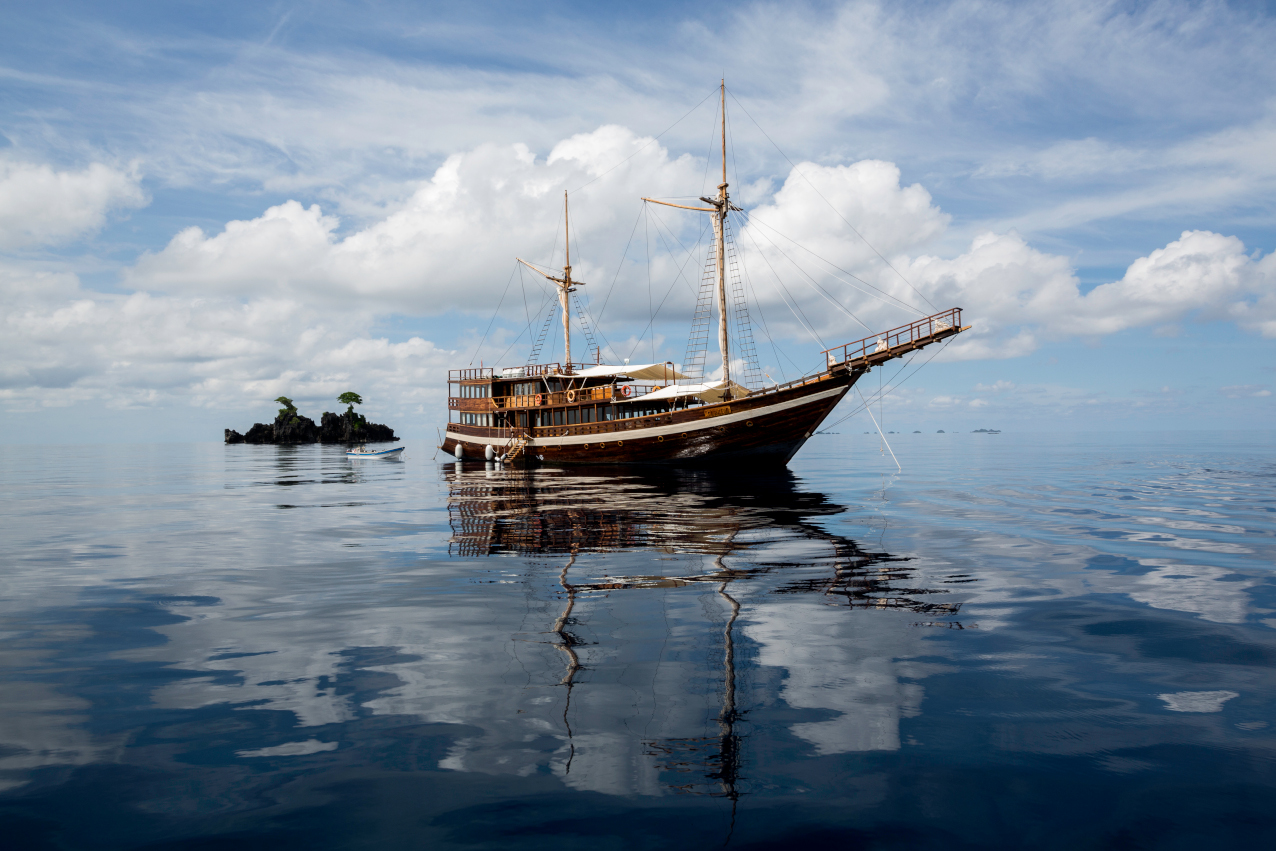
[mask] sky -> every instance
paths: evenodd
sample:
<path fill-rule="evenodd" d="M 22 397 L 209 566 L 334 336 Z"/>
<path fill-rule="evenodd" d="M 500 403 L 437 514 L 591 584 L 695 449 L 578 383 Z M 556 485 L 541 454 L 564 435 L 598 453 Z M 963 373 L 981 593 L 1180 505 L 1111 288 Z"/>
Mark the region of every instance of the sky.
<path fill-rule="evenodd" d="M 221 440 L 222 429 L 271 420 L 282 394 L 315 420 L 346 389 L 363 394 L 366 414 L 409 437 L 431 437 L 445 418 L 448 368 L 526 363 L 548 291 L 514 259 L 562 266 L 562 192 L 571 194 L 573 276 L 606 360 L 683 361 L 704 246 L 701 214 L 643 205 L 642 196 L 684 201 L 716 190 L 716 87 L 726 78 L 729 188 L 743 212 L 733 226 L 750 296 L 760 369 L 779 382 L 819 368 L 822 351 L 954 306 L 972 328 L 949 344 L 870 374 L 860 384 L 887 431 L 1269 428 L 1276 412 L 1276 10 L 1271 3 L 498 3 L 6 3 L 0 41 L 0 442 L 21 443 Z M 861 413 L 856 396 L 829 420 L 835 430 L 877 430 Z M 561 359 L 562 343 L 551 333 L 542 360 Z M 578 326 L 572 354 L 586 347 Z"/>

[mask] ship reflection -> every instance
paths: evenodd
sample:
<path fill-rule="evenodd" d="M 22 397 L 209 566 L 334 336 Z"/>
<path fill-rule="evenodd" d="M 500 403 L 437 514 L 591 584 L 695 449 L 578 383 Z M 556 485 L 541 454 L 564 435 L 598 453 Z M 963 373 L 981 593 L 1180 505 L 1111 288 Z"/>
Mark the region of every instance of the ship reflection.
<path fill-rule="evenodd" d="M 738 707 L 737 626 L 742 607 L 732 585 L 765 579 L 770 594 L 820 596 L 827 604 L 861 610 L 904 610 L 932 617 L 955 616 L 962 604 L 925 601 L 927 595 L 946 591 L 909 586 L 914 573 L 906 559 L 862 549 L 857 542 L 824 529 L 819 521 L 847 510 L 819 494 L 801 489 L 799 479 L 787 470 L 742 476 L 711 470 L 647 470 L 619 474 L 614 470 L 536 468 L 522 471 L 459 463 L 444 469 L 449 488 L 450 552 L 459 557 L 514 555 L 534 560 L 562 557 L 557 579 L 564 607 L 546 633 L 565 663 L 559 683 L 566 690 L 561 721 L 567 737 L 563 774 L 569 777 L 577 754 L 570 718 L 573 692 L 587 666 L 581 655 L 588 642 L 577 633 L 581 602 L 606 594 L 650 589 L 711 588 L 721 602 L 720 665 L 719 705 L 708 735 L 643 739 L 642 754 L 653 761 L 666 788 L 677 793 L 722 797 L 735 804 L 743 792 L 744 737 L 739 731 L 747 711 Z M 584 555 L 627 552 L 702 556 L 701 569 L 670 574 L 630 573 L 572 578 Z"/>

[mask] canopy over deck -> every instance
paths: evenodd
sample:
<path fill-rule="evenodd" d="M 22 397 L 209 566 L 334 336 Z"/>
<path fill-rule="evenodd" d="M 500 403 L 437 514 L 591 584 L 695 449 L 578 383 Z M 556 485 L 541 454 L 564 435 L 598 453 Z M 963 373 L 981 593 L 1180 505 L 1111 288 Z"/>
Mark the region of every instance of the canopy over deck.
<path fill-rule="evenodd" d="M 577 371 L 571 377 L 592 378 L 598 378 L 620 376 L 626 376 L 640 380 L 653 380 L 670 381 L 689 378 L 676 371 L 672 363 L 656 363 L 654 364 L 624 365 L 617 366 L 611 365 L 599 365 Z"/>
<path fill-rule="evenodd" d="M 665 387 L 639 397 L 643 401 L 653 401 L 694 396 L 706 402 L 717 402 L 722 400 L 727 391 L 729 385 L 732 398 L 742 398 L 750 394 L 749 390 L 734 382 L 719 381 L 715 383 L 704 383 Z"/>

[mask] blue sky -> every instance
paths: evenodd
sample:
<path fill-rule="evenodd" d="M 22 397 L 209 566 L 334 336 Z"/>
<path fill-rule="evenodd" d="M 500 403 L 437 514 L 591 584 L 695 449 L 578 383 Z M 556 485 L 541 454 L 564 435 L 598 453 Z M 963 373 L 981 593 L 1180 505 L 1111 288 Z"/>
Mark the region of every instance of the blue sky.
<path fill-rule="evenodd" d="M 428 435 L 442 416 L 442 370 L 467 363 L 514 273 L 514 256 L 562 263 L 554 244 L 561 191 L 572 190 L 578 270 L 615 356 L 682 357 L 691 298 L 658 238 L 696 239 L 695 215 L 644 213 L 638 195 L 693 196 L 705 191 L 716 81 L 727 76 L 734 196 L 759 224 L 740 243 L 783 266 L 760 228 L 778 229 L 860 277 L 915 303 L 960 304 L 976 329 L 886 396 L 887 429 L 1267 428 L 1276 388 L 1276 210 L 1276 64 L 1270 4 L 1181 3 L 443 4 L 373 3 L 56 3 L 11 5 L 0 41 L 0 357 L 0 418 L 7 441 L 133 440 L 144 423 L 156 439 L 218 439 L 221 428 L 268 418 L 281 392 L 316 416 L 340 390 L 361 389 L 371 410 L 408 434 Z M 768 373 L 817 360 L 820 347 L 868 333 L 789 270 L 785 290 L 758 271 L 759 308 L 784 356 L 761 352 Z M 867 298 L 824 267 L 804 268 L 874 331 L 914 318 Z M 527 326 L 521 298 L 504 301 L 481 357 L 490 362 Z M 651 301 L 672 292 L 651 339 L 635 339 L 649 321 Z M 852 221 L 903 275 L 883 265 L 844 224 Z M 810 315 L 810 331 L 787 309 L 786 299 Z M 526 357 L 525 336 L 504 362 Z"/>

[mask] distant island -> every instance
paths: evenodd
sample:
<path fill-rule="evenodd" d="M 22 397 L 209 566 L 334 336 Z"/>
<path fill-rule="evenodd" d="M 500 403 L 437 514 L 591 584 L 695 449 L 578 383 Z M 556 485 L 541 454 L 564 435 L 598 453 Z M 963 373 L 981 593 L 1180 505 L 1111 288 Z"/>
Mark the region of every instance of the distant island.
<path fill-rule="evenodd" d="M 972 433 L 997 434 L 1001 434 L 1000 430 L 992 429 L 977 429 L 972 431 Z"/>
<path fill-rule="evenodd" d="M 318 425 L 308 417 L 299 414 L 292 400 L 282 396 L 274 400 L 283 406 L 272 423 L 255 423 L 245 435 L 228 428 L 224 430 L 225 444 L 283 444 L 328 443 L 355 444 L 373 442 L 394 442 L 400 440 L 389 426 L 369 422 L 360 414 L 354 411 L 354 405 L 363 403 L 361 397 L 353 392 L 347 392 L 338 397 L 338 401 L 348 406 L 347 411 L 341 414 L 324 412 Z"/>

